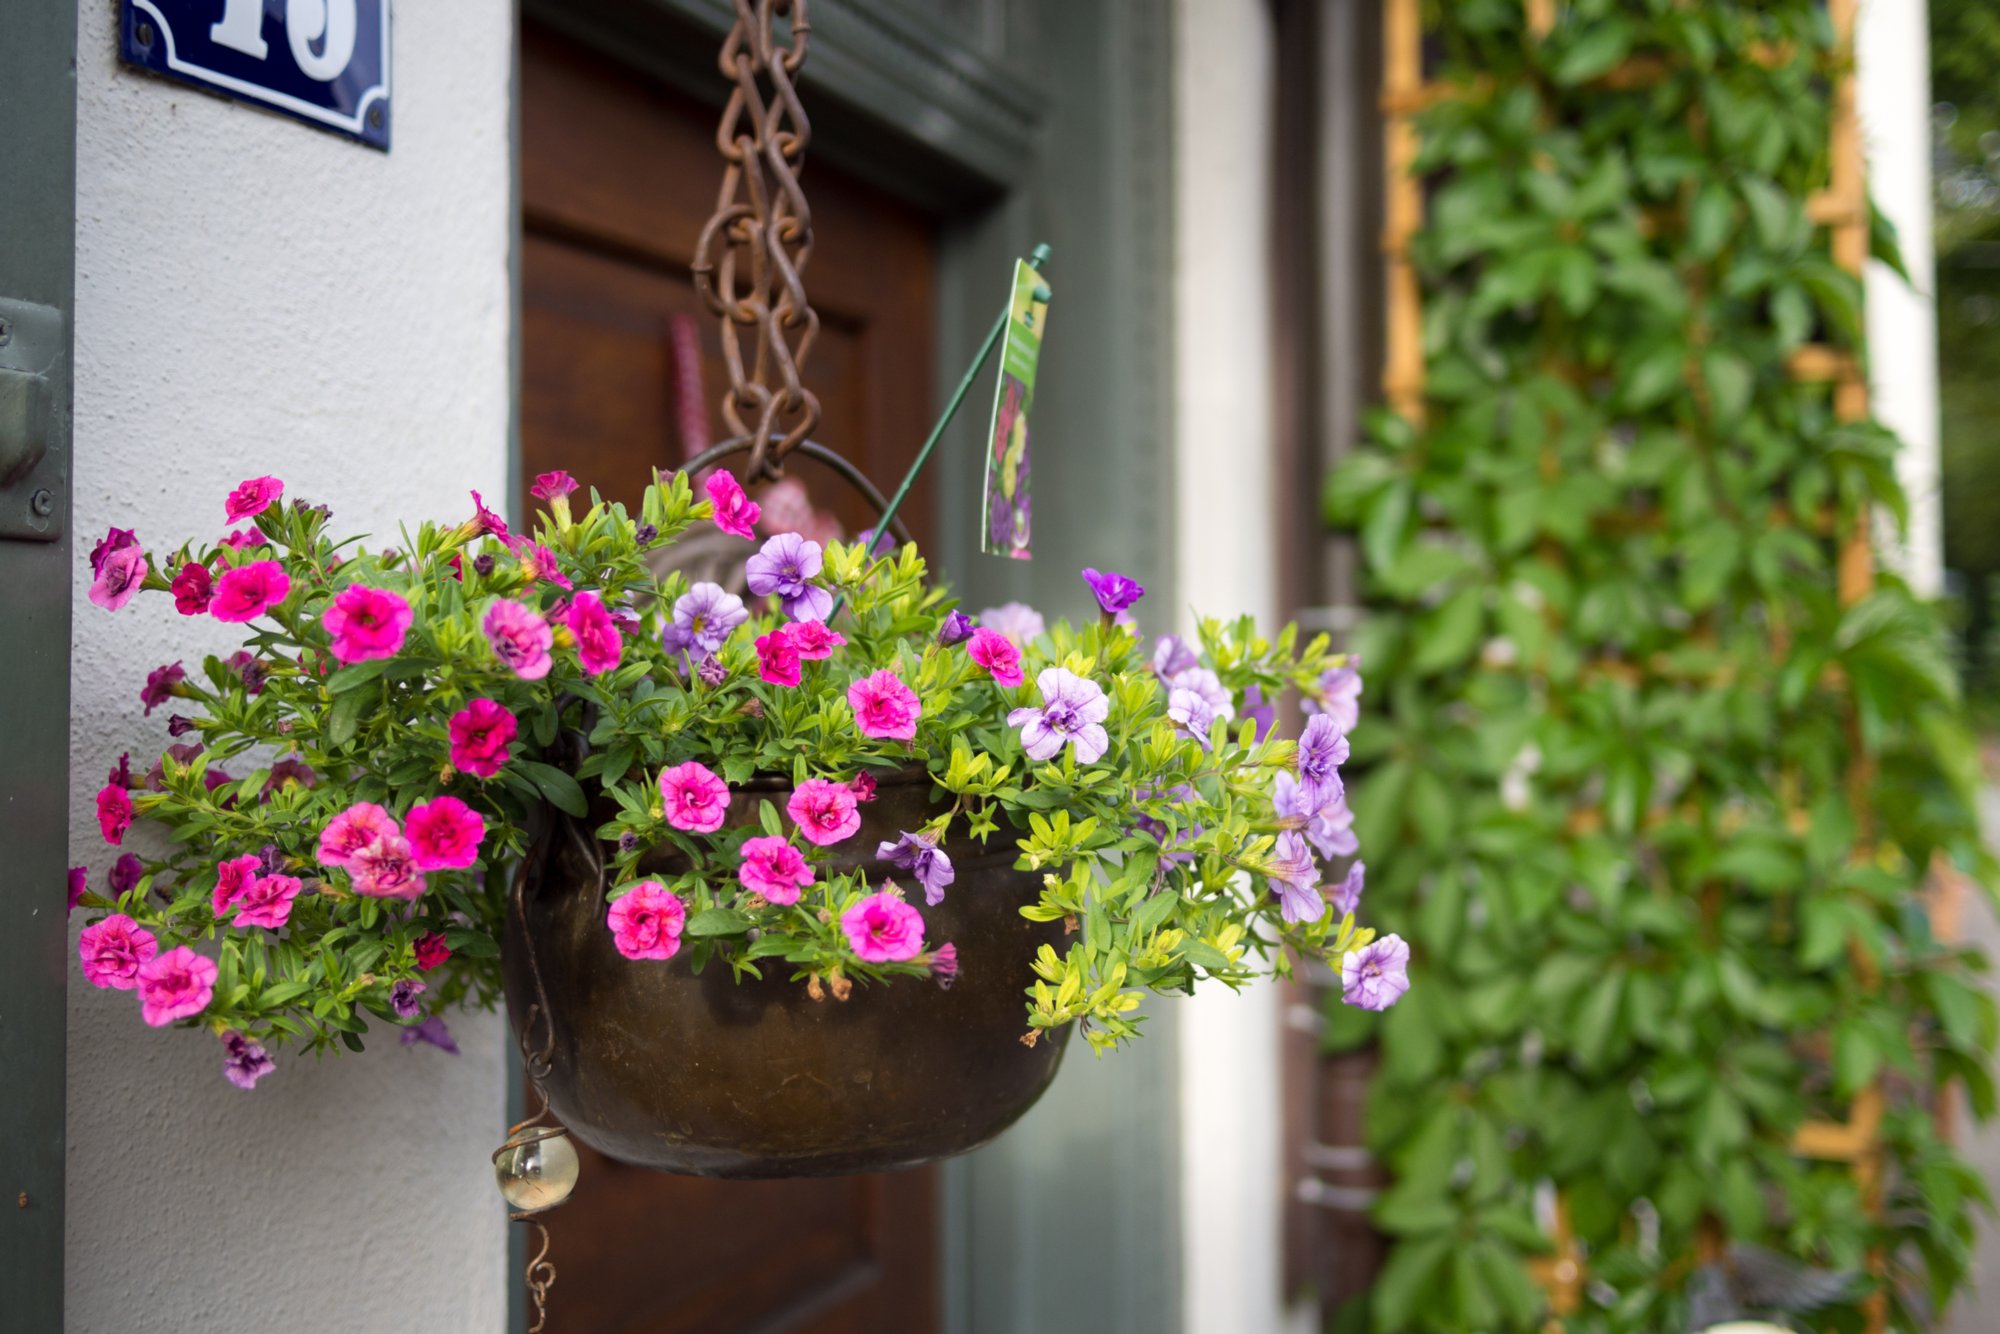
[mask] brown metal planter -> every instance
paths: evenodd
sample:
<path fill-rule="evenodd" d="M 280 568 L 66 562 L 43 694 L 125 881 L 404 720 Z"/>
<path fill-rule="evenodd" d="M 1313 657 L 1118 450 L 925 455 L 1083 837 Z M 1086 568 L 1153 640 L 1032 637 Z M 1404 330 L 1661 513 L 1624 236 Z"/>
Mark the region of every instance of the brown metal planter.
<path fill-rule="evenodd" d="M 503 963 L 509 1015 L 519 1032 L 538 994 L 546 995 L 553 1036 L 544 1088 L 556 1116 L 583 1142 L 623 1162 L 686 1175 L 739 1178 L 839 1175 L 909 1167 L 970 1150 L 998 1136 L 1036 1101 L 1057 1073 L 1068 1029 L 1025 1047 L 1024 988 L 1033 981 L 1029 961 L 1045 941 L 1061 949 L 1062 926 L 1028 921 L 1018 911 L 1037 896 L 1037 876 L 1014 870 L 1011 840 L 946 843 L 957 877 L 939 907 L 926 907 L 914 881 L 905 886 L 923 914 L 930 944 L 955 943 L 961 972 L 949 992 L 915 977 L 853 989 L 850 999 L 813 1001 L 782 960 L 765 961 L 763 980 L 735 981 L 727 964 L 714 961 L 697 977 L 685 952 L 666 962 L 626 960 L 614 948 L 590 825 L 559 816 L 525 862 L 508 917 Z M 932 818 L 929 777 L 918 770 L 882 781 L 876 801 L 862 805 L 862 830 L 835 849 L 838 867 L 866 866 L 871 884 L 899 873 L 871 857 L 877 845 Z M 730 823 L 753 826 L 763 797 L 782 807 L 790 784 L 754 781 L 737 788 Z M 675 875 L 686 867 L 670 849 L 641 863 L 650 872 Z M 549 1037 L 538 1021 L 531 1046 Z"/>

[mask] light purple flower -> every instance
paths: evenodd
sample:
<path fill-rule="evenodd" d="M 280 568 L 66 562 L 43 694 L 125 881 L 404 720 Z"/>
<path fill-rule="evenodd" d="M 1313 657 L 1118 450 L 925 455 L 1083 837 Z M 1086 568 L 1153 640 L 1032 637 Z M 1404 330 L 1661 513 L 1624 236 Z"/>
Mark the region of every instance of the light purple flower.
<path fill-rule="evenodd" d="M 1352 914 L 1357 911 L 1365 885 L 1365 864 L 1357 860 L 1351 866 L 1344 880 L 1332 893 L 1331 900 L 1337 912 L 1344 916 Z"/>
<path fill-rule="evenodd" d="M 1360 672 L 1361 660 L 1359 654 L 1348 654 L 1344 666 L 1329 669 L 1322 674 L 1318 682 L 1317 697 L 1308 694 L 1302 702 L 1302 707 L 1308 715 L 1323 714 L 1332 718 L 1341 733 L 1351 732 L 1358 723 L 1360 698 L 1363 692 L 1363 682 Z"/>
<path fill-rule="evenodd" d="M 1267 866 L 1267 876 L 1271 889 L 1279 897 L 1281 914 L 1287 923 L 1313 922 L 1326 912 L 1326 903 L 1319 890 L 1317 863 L 1303 838 L 1296 832 L 1286 831 L 1276 839 L 1274 859 Z"/>
<path fill-rule="evenodd" d="M 1234 718 L 1235 712 L 1232 696 L 1213 671 L 1196 665 L 1168 678 L 1169 689 L 1189 689 L 1200 695 L 1207 704 L 1215 717 L 1226 721 Z"/>
<path fill-rule="evenodd" d="M 1167 718 L 1175 724 L 1175 730 L 1181 735 L 1197 742 L 1203 750 L 1211 749 L 1210 730 L 1215 718 L 1213 710 L 1199 693 L 1184 687 L 1176 687 L 1170 692 L 1167 713 Z"/>
<path fill-rule="evenodd" d="M 1240 711 L 1243 717 L 1256 723 L 1255 738 L 1259 743 L 1267 738 L 1275 724 L 1275 706 L 1266 700 L 1261 688 L 1254 684 L 1244 688 Z"/>
<path fill-rule="evenodd" d="M 265 1049 L 257 1043 L 234 1031 L 224 1034 L 222 1039 L 225 1049 L 224 1075 L 231 1083 L 244 1090 L 252 1089 L 260 1079 L 274 1070 L 275 1064 Z"/>
<path fill-rule="evenodd" d="M 1345 735 L 1330 715 L 1320 713 L 1311 719 L 1300 738 L 1297 753 L 1297 771 L 1304 801 L 1314 810 L 1320 809 L 1341 792 L 1338 766 L 1348 758 L 1349 746 Z"/>
<path fill-rule="evenodd" d="M 1108 734 L 1102 724 L 1109 714 L 1109 702 L 1099 685 L 1062 667 L 1048 667 L 1039 674 L 1035 682 L 1044 700 L 1042 706 L 1015 709 L 1008 714 L 1008 725 L 1020 728 L 1023 748 L 1030 757 L 1041 762 L 1053 759 L 1067 742 L 1073 745 L 1077 762 L 1088 765 L 1101 757 L 1108 748 Z"/>
<path fill-rule="evenodd" d="M 980 626 L 1004 635 L 1018 647 L 1023 647 L 1045 632 L 1045 622 L 1041 614 L 1032 607 L 1017 601 L 1011 601 L 1000 606 L 982 610 L 977 617 Z"/>
<path fill-rule="evenodd" d="M 674 603 L 672 622 L 662 636 L 667 650 L 688 653 L 698 662 L 704 661 L 719 652 L 733 631 L 750 619 L 742 599 L 712 582 L 696 583 Z"/>
<path fill-rule="evenodd" d="M 911 872 L 924 887 L 927 906 L 935 906 L 943 902 L 945 889 L 953 882 L 955 873 L 949 856 L 938 847 L 935 839 L 919 833 L 903 832 L 897 840 L 880 842 L 877 857 Z"/>
<path fill-rule="evenodd" d="M 1153 671 L 1163 678 L 1169 679 L 1200 666 L 1198 654 L 1184 639 L 1174 635 L 1166 635 L 1158 638 L 1150 664 Z"/>
<path fill-rule="evenodd" d="M 1348 953 L 1342 961 L 1343 1002 L 1360 1008 L 1375 1011 L 1387 1010 L 1409 989 L 1407 970 L 1410 953 L 1408 945 L 1398 935 L 1390 934 L 1377 939 L 1362 949 Z"/>
<path fill-rule="evenodd" d="M 1304 789 L 1290 773 L 1281 771 L 1276 776 L 1273 797 L 1277 813 L 1289 828 L 1302 830 L 1321 855 L 1329 858 L 1350 856 L 1358 850 L 1358 840 L 1352 829 L 1354 817 L 1345 800 L 1344 789 L 1336 774 L 1333 795 L 1317 806 L 1308 803 Z"/>
<path fill-rule="evenodd" d="M 394 983 L 390 995 L 390 1005 L 394 1014 L 401 1018 L 415 1018 L 422 1010 L 418 997 L 427 990 L 427 984 L 420 980 L 405 978 Z"/>
<path fill-rule="evenodd" d="M 939 628 L 936 638 L 939 645 L 947 648 L 955 646 L 972 637 L 974 631 L 977 627 L 974 619 L 962 611 L 952 610 L 944 619 Z"/>
<path fill-rule="evenodd" d="M 746 564 L 747 583 L 751 592 L 760 597 L 776 594 L 786 615 L 796 620 L 824 620 L 832 609 L 831 592 L 810 583 L 822 569 L 822 546 L 794 532 L 787 532 L 771 537 Z"/>
<path fill-rule="evenodd" d="M 1115 572 L 1102 572 L 1086 567 L 1081 573 L 1103 612 L 1108 616 L 1124 612 L 1144 595 L 1145 589 L 1133 579 Z"/>
<path fill-rule="evenodd" d="M 450 1054 L 457 1055 L 461 1053 L 442 1020 L 437 1015 L 431 1015 L 415 1025 L 403 1029 L 400 1035 L 401 1046 L 411 1046 L 421 1042 L 435 1046 Z"/>
<path fill-rule="evenodd" d="M 727 679 L 728 671 L 719 657 L 710 657 L 703 661 L 697 669 L 695 674 L 702 683 L 711 687 L 720 686 Z"/>

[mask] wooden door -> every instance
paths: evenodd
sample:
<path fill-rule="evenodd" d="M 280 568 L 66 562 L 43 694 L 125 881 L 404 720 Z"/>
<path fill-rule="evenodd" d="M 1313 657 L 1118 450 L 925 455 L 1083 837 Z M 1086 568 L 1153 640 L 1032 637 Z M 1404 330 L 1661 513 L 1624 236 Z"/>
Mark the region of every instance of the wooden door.
<path fill-rule="evenodd" d="M 617 63 L 529 25 L 522 44 L 522 466 L 527 476 L 561 467 L 608 497 L 634 504 L 654 467 L 677 467 L 689 445 L 721 431 L 714 407 L 724 383 L 718 330 L 694 291 L 687 264 L 720 182 L 713 111 L 671 95 Z M 854 1334 L 937 1329 L 936 1171 L 819 1180 L 745 1183 L 676 1178 L 624 1166 L 585 1150 L 582 1181 L 570 1203 L 547 1217 L 559 1279 L 551 1295 L 550 1328 L 594 1334 Z M 823 326 L 804 377 L 824 408 L 817 439 L 857 462 L 885 492 L 894 486 L 930 424 L 935 235 L 923 216 L 811 162 L 803 178 L 813 206 L 816 246 L 804 277 Z M 791 471 L 850 535 L 874 520 L 866 507 L 826 471 L 803 461 Z M 910 527 L 921 543 L 929 528 L 928 488 L 920 486 L 910 499 Z"/>

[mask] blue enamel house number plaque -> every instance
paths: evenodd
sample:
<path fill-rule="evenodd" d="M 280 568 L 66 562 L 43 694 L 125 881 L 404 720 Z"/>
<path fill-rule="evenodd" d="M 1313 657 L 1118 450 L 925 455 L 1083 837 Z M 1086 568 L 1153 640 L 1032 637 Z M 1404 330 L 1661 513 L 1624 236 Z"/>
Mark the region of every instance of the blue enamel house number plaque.
<path fill-rule="evenodd" d="M 390 144 L 390 0 L 122 0 L 120 55 L 126 62 L 234 99 L 251 102 L 386 151 Z"/>

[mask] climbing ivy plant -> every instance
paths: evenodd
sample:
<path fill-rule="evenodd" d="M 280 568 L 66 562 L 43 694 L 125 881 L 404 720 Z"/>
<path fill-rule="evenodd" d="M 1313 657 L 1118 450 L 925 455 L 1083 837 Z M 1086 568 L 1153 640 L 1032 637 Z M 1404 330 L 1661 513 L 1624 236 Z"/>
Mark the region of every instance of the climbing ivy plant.
<path fill-rule="evenodd" d="M 1361 642 L 1371 704 L 1352 744 L 1371 769 L 1355 795 L 1375 919 L 1413 941 L 1415 986 L 1388 1016 L 1340 1015 L 1334 1043 L 1381 1042 L 1367 1135 L 1394 1175 L 1374 1214 L 1394 1244 L 1367 1316 L 1377 1331 L 1535 1331 L 1549 1309 L 1531 1264 L 1550 1250 L 1554 1200 L 1567 1212 L 1586 1280 L 1569 1331 L 1674 1331 L 1721 1310 L 1813 1305 L 1813 1330 L 1863 1330 L 1873 1303 L 1895 1328 L 1925 1328 L 1964 1276 L 1980 1180 L 1940 1137 L 1934 1109 L 1956 1083 L 1981 1117 L 1992 1111 L 1993 1008 L 1977 985 L 1978 957 L 1934 938 L 1923 898 L 1934 858 L 1988 879 L 1972 807 L 1977 762 L 1937 614 L 1888 569 L 1850 606 L 1837 595 L 1840 548 L 1866 514 L 1893 528 L 1906 514 L 1889 432 L 1836 414 L 1831 386 L 1794 380 L 1787 356 L 1810 341 L 1862 355 L 1861 293 L 1804 207 L 1829 176 L 1829 90 L 1841 67 L 1827 19 L 1813 0 L 1573 0 L 1546 37 L 1528 36 L 1519 0 L 1453 0 L 1432 15 L 1435 62 L 1460 87 L 1419 125 L 1430 219 L 1413 244 L 1425 291 L 1426 410 L 1421 424 L 1384 414 L 1328 484 L 1329 518 L 1358 534 L 1372 607 Z M 1864 1088 L 1882 1091 L 1880 1201 L 1841 1164 L 1793 1151 L 1802 1124 L 1845 1119 Z M 1781 1301 L 1746 1290 L 1749 1269 L 1797 1264 Z"/>

